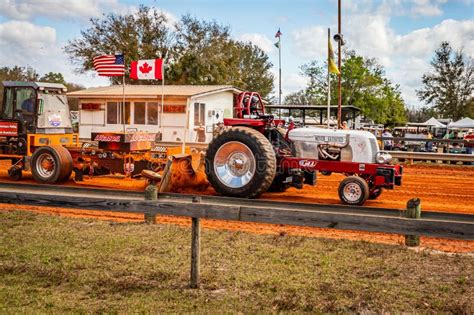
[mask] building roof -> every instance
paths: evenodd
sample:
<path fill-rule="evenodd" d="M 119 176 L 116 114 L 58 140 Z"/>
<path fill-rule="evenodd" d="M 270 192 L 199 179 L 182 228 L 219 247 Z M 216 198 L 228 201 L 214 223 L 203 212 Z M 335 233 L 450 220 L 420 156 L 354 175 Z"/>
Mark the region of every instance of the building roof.
<path fill-rule="evenodd" d="M 231 85 L 165 85 L 163 88 L 163 94 L 166 96 L 184 96 L 188 97 L 193 96 L 198 96 L 206 94 L 214 94 L 214 93 L 230 91 L 236 94 L 243 91 Z M 113 86 L 91 88 L 68 93 L 69 97 L 77 98 L 106 97 L 123 97 L 123 85 L 111 85 Z M 128 98 L 133 97 L 161 97 L 162 93 L 162 85 L 125 85 L 125 94 Z"/>
<path fill-rule="evenodd" d="M 3 81 L 2 84 L 5 87 L 30 87 L 36 89 L 40 88 L 40 87 L 44 88 L 59 89 L 66 89 L 66 87 L 62 84 L 57 83 L 41 82 L 21 81 Z"/>

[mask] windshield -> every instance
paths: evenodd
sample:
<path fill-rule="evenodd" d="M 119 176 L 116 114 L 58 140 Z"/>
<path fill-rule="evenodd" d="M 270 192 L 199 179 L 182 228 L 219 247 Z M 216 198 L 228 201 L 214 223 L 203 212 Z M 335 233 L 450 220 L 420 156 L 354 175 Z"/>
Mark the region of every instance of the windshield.
<path fill-rule="evenodd" d="M 58 127 L 63 128 L 70 128 L 71 126 L 69 108 L 67 101 L 66 95 L 53 93 L 52 92 L 48 93 L 40 93 L 39 95 L 38 116 L 39 128 L 54 128 Z"/>

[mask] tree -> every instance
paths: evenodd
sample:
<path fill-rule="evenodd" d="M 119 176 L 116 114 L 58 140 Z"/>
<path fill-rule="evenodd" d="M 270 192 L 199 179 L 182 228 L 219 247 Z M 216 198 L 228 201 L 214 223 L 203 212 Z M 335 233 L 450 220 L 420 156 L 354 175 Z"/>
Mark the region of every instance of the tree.
<path fill-rule="evenodd" d="M 39 75 L 36 70 L 30 67 L 25 68 L 25 67 L 14 66 L 12 67 L 4 67 L 0 68 L 0 82 L 5 81 L 38 81 Z M 3 85 L 0 85 L 0 104 L 2 104 L 4 91 Z"/>
<path fill-rule="evenodd" d="M 465 56 L 462 50 L 454 51 L 449 42 L 442 42 L 439 48 L 435 50 L 435 54 L 431 62 L 431 65 L 434 71 L 423 75 L 422 80 L 424 87 L 416 92 L 419 99 L 431 105 L 438 110 L 440 114 L 446 117 L 450 117 L 456 120 L 469 115 L 474 111 L 471 99 L 474 91 L 474 67 L 472 59 Z"/>
<path fill-rule="evenodd" d="M 234 40 L 230 36 L 230 30 L 228 26 L 222 25 L 214 21 L 209 22 L 199 20 L 186 14 L 171 28 L 166 18 L 160 11 L 141 6 L 137 13 L 125 15 L 110 14 L 102 19 L 91 19 L 92 27 L 81 32 L 81 38 L 69 42 L 65 49 L 79 72 L 85 72 L 93 69 L 92 60 L 94 56 L 116 52 L 124 52 L 126 65 L 132 60 L 155 58 L 161 56 L 166 56 L 167 66 L 165 76 L 166 84 L 223 84 L 234 85 L 246 90 L 259 91 L 264 98 L 270 93 L 273 87 L 273 76 L 270 71 L 272 65 L 263 51 L 255 45 Z M 140 81 L 130 80 L 126 77 L 127 84 L 157 84 L 162 83 L 154 80 Z M 120 83 L 121 78 L 112 78 L 112 84 Z"/>
<path fill-rule="evenodd" d="M 171 42 L 171 34 L 167 25 L 168 20 L 162 12 L 141 5 L 136 13 L 124 15 L 114 14 L 108 14 L 102 19 L 95 18 L 90 20 L 92 26 L 86 30 L 81 31 L 81 38 L 70 40 L 64 48 L 65 52 L 69 55 L 72 63 L 78 67 L 76 69 L 80 74 L 93 69 L 93 58 L 100 55 L 109 54 L 120 53 L 124 54 L 126 66 L 133 60 L 158 58 L 158 57 L 167 55 L 172 47 Z M 113 84 L 121 83 L 122 77 L 110 77 Z M 127 84 L 143 84 L 141 81 L 131 80 L 126 76 Z M 146 84 L 158 84 L 159 82 L 151 80 Z"/>
<path fill-rule="evenodd" d="M 49 73 L 44 74 L 39 80 L 42 82 L 58 83 L 63 84 L 64 84 L 65 86 L 66 82 L 62 74 L 60 73 L 49 72 Z"/>
<path fill-rule="evenodd" d="M 367 58 L 358 55 L 353 51 L 345 51 L 341 69 L 342 79 L 342 105 L 354 105 L 361 109 L 362 114 L 378 123 L 389 124 L 391 125 L 402 124 L 406 122 L 406 111 L 399 87 L 384 77 L 384 70 L 382 66 L 377 63 L 375 59 Z M 292 95 L 284 101 L 287 103 L 296 96 L 303 100 L 311 102 L 310 104 L 327 104 L 327 63 L 322 65 L 317 61 L 313 61 L 300 67 L 303 73 L 309 80 L 308 86 L 304 90 Z M 331 104 L 338 104 L 337 76 L 331 73 Z"/>
<path fill-rule="evenodd" d="M 69 92 L 84 89 L 84 86 L 78 84 L 72 83 L 67 83 L 64 78 L 64 76 L 60 73 L 49 72 L 41 76 L 34 68 L 28 67 L 27 68 L 16 66 L 10 67 L 4 67 L 0 68 L 0 81 L 37 81 L 44 82 L 57 83 L 64 84 Z M 78 105 L 77 99 L 68 99 L 69 104 L 71 109 L 77 109 Z M 3 84 L 0 87 L 0 105 L 3 100 Z"/>

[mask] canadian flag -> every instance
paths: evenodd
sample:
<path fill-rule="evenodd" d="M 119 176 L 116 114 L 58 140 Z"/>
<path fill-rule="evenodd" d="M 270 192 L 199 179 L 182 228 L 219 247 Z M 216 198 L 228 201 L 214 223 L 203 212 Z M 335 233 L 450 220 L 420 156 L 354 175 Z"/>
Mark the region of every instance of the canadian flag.
<path fill-rule="evenodd" d="M 162 59 L 149 59 L 151 60 L 146 60 L 132 61 L 130 67 L 131 67 L 130 76 L 131 79 L 154 79 L 163 80 L 163 67 L 162 69 L 163 64 Z"/>

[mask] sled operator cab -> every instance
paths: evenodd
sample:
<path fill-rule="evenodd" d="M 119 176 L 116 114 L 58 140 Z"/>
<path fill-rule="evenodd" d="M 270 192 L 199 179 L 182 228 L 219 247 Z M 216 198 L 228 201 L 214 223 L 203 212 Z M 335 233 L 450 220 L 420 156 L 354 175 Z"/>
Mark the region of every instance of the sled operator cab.
<path fill-rule="evenodd" d="M 3 99 L 0 110 L 0 135 L 3 139 L 3 141 L 8 140 L 9 145 L 2 144 L 1 149 L 3 154 L 32 155 L 32 147 L 36 147 L 44 145 L 73 145 L 73 133 L 66 93 L 67 89 L 64 85 L 55 83 L 4 81 L 3 83 L 4 88 Z"/>
<path fill-rule="evenodd" d="M 9 174 L 12 179 L 20 179 L 22 170 L 29 170 L 31 165 L 36 165 L 32 168 L 33 176 L 39 180 L 49 178 L 51 169 L 54 169 L 55 163 L 60 162 L 58 172 L 53 172 L 54 177 L 59 176 L 56 181 L 66 178 L 70 174 L 72 167 L 72 160 L 70 154 L 64 147 L 78 145 L 78 135 L 73 133 L 69 108 L 66 96 L 67 89 L 64 85 L 55 83 L 35 82 L 3 81 L 2 84 L 4 88 L 2 103 L 0 105 L 0 159 L 11 160 L 12 166 L 9 170 Z"/>

